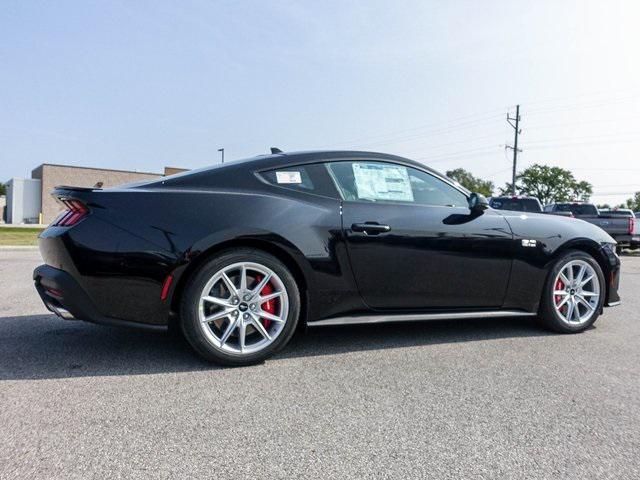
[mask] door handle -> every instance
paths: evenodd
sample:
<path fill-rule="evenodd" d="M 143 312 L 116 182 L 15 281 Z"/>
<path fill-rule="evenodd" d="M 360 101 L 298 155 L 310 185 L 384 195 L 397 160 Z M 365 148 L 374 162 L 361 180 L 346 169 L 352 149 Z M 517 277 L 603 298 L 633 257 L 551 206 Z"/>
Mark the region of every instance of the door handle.
<path fill-rule="evenodd" d="M 355 223 L 351 225 L 351 230 L 355 232 L 361 232 L 367 235 L 376 235 L 389 232 L 392 228 L 388 225 L 385 225 L 374 222 L 366 222 L 364 223 Z"/>

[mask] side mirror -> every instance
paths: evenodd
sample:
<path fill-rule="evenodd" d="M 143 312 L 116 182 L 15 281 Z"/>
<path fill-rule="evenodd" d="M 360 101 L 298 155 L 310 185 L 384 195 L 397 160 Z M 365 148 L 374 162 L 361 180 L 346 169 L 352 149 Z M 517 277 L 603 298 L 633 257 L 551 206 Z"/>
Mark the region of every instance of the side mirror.
<path fill-rule="evenodd" d="M 487 199 L 481 194 L 477 193 L 471 193 L 468 202 L 470 210 L 474 212 L 481 212 L 489 208 L 489 203 Z"/>

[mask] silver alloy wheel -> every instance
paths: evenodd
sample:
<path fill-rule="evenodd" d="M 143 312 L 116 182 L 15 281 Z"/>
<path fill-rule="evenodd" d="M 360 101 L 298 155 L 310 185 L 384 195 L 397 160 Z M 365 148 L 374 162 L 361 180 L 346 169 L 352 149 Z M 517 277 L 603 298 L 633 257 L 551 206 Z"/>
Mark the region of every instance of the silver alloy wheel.
<path fill-rule="evenodd" d="M 599 304 L 600 294 L 600 284 L 598 276 L 594 268 L 587 262 L 583 260 L 573 260 L 564 265 L 554 280 L 553 303 L 556 311 L 564 322 L 570 325 L 575 326 L 588 322 L 594 314 Z"/>
<path fill-rule="evenodd" d="M 207 339 L 215 348 L 231 354 L 244 355 L 258 352 L 274 342 L 283 330 L 286 323 L 289 309 L 288 295 L 283 282 L 274 271 L 263 265 L 252 262 L 239 262 L 228 266 L 215 273 L 206 284 L 201 293 L 198 308 L 199 325 Z"/>

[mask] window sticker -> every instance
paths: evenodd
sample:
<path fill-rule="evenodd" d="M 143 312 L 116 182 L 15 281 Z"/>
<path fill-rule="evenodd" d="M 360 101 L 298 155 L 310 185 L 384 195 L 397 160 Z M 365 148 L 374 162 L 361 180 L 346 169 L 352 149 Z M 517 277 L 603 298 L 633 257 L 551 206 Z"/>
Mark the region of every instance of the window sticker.
<path fill-rule="evenodd" d="M 400 166 L 384 164 L 371 164 L 354 162 L 352 165 L 357 192 L 359 198 L 363 198 L 379 200 L 405 201 L 410 202 L 414 201 L 413 193 L 410 182 L 407 168 Z"/>
<path fill-rule="evenodd" d="M 276 171 L 276 180 L 278 184 L 301 184 L 302 182 L 301 173 L 298 171 Z"/>

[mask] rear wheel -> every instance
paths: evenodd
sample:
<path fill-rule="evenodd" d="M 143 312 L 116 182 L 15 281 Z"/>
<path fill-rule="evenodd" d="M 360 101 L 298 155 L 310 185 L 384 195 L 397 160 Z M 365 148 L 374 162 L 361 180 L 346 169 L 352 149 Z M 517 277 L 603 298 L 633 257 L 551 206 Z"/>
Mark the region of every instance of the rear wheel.
<path fill-rule="evenodd" d="M 246 365 L 261 362 L 283 347 L 290 340 L 298 321 L 300 307 L 299 292 L 294 278 L 285 266 L 273 256 L 255 249 L 239 249 L 222 253 L 208 262 L 191 278 L 186 286 L 181 304 L 181 323 L 186 339 L 199 354 L 208 360 L 227 365 Z"/>
<path fill-rule="evenodd" d="M 556 261 L 549 274 L 542 298 L 539 318 L 543 325 L 555 331 L 566 333 L 575 333 L 583 331 L 593 324 L 597 319 L 602 308 L 605 292 L 604 276 L 600 267 L 593 257 L 582 251 L 571 251 L 564 255 Z"/>

